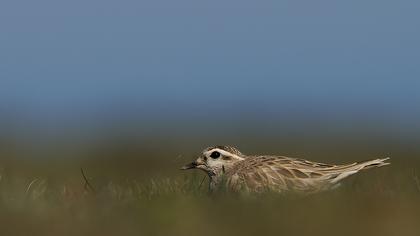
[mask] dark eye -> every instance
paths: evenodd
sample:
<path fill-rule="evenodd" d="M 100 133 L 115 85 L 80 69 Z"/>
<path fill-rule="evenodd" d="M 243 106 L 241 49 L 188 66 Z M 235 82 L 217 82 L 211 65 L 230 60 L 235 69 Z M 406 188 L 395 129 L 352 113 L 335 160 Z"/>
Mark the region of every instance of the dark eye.
<path fill-rule="evenodd" d="M 214 159 L 216 159 L 220 157 L 220 153 L 216 151 L 215 151 L 211 153 L 210 157 Z"/>

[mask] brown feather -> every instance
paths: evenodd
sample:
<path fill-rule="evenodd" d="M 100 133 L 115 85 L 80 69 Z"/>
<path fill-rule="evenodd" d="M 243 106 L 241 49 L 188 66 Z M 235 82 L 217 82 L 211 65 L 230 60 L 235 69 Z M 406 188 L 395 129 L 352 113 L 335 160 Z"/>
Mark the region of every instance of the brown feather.
<path fill-rule="evenodd" d="M 231 169 L 226 172 L 227 179 L 232 176 L 236 176 L 238 180 L 230 182 L 231 188 L 238 184 L 242 184 L 252 191 L 258 191 L 267 187 L 272 190 L 279 191 L 289 190 L 307 192 L 313 192 L 330 188 L 343 178 L 353 174 L 360 170 L 378 166 L 387 165 L 381 160 L 375 160 L 358 164 L 354 163 L 345 165 L 332 165 L 321 163 L 312 162 L 305 160 L 297 159 L 281 156 L 252 156 L 234 164 Z"/>

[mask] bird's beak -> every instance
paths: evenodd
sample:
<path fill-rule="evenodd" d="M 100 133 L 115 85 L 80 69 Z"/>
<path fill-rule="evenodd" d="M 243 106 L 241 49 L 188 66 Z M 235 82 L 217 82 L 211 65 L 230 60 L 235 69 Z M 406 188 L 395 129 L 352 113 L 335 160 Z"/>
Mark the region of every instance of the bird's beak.
<path fill-rule="evenodd" d="M 196 161 L 190 163 L 186 165 L 185 165 L 179 169 L 184 170 L 193 169 L 197 167 L 197 165 L 198 165 Z"/>

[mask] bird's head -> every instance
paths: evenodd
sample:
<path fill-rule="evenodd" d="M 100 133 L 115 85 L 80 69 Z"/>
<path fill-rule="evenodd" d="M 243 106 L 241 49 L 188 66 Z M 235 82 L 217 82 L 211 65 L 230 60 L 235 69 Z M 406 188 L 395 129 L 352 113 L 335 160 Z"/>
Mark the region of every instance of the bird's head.
<path fill-rule="evenodd" d="M 215 176 L 219 176 L 232 167 L 236 162 L 244 160 L 245 156 L 241 152 L 235 148 L 230 146 L 217 146 L 211 147 L 205 149 L 199 157 L 194 161 L 182 167 L 181 170 L 195 169 L 199 169 L 205 171 L 210 177 Z"/>

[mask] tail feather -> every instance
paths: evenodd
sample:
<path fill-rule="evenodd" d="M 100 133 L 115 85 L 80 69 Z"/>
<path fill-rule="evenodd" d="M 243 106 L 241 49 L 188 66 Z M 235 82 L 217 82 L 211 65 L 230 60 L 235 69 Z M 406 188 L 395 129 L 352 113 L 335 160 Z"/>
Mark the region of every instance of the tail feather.
<path fill-rule="evenodd" d="M 331 184 L 335 184 L 342 180 L 343 179 L 348 177 L 362 170 L 365 170 L 376 167 L 380 167 L 391 164 L 388 162 L 384 162 L 390 159 L 389 157 L 386 158 L 380 159 L 376 159 L 362 162 L 350 167 L 346 170 L 342 170 L 341 172 L 336 174 L 330 181 Z"/>
<path fill-rule="evenodd" d="M 388 156 L 387 158 L 371 160 L 359 163 L 355 166 L 361 168 L 358 170 L 362 170 L 369 169 L 375 167 L 380 167 L 391 164 L 388 162 L 384 162 L 390 159 Z"/>

